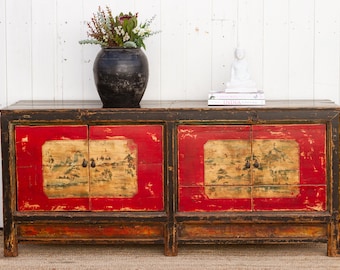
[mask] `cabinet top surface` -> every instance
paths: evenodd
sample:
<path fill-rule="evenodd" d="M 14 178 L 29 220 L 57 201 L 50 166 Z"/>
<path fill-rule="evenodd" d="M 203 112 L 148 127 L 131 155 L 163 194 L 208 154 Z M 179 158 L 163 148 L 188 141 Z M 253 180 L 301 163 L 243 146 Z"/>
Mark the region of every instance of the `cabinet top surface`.
<path fill-rule="evenodd" d="M 164 109 L 168 110 L 175 109 L 192 109 L 215 110 L 223 110 L 238 109 L 242 110 L 253 109 L 297 109 L 303 108 L 318 109 L 327 109 L 338 108 L 340 107 L 330 100 L 267 100 L 266 105 L 256 106 L 208 106 L 206 100 L 197 100 L 183 101 L 179 100 L 157 101 L 146 100 L 141 102 L 141 108 L 102 108 L 102 103 L 98 100 L 87 100 L 83 101 L 77 100 L 69 100 L 63 101 L 53 100 L 49 101 L 39 100 L 32 101 L 28 100 L 22 100 L 2 109 L 2 111 L 11 110 L 56 110 L 61 109 L 65 110 L 69 109 L 71 110 L 78 109 L 101 110 L 105 111 L 114 110 L 129 110 L 152 109 L 150 110 Z"/>

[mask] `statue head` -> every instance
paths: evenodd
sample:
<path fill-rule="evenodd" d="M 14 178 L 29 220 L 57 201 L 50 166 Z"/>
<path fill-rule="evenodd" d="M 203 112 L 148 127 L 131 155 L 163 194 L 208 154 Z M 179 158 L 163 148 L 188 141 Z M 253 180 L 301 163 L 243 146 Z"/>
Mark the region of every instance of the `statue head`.
<path fill-rule="evenodd" d="M 238 47 L 238 48 L 235 49 L 235 58 L 239 60 L 241 60 L 245 57 L 245 53 L 244 49 Z"/>

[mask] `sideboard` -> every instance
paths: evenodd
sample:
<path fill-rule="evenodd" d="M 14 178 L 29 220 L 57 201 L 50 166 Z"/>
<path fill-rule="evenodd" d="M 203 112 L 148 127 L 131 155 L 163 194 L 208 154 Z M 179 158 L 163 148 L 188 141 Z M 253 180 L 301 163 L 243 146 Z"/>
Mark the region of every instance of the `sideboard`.
<path fill-rule="evenodd" d="M 18 243 L 61 243 L 114 244 L 135 243 L 164 245 L 164 254 L 171 256 L 178 254 L 178 245 L 190 244 L 279 243 L 327 242 L 327 255 L 334 256 L 339 255 L 339 162 L 338 158 L 339 140 L 339 107 L 327 100 L 267 101 L 266 106 L 207 106 L 207 101 L 143 101 L 140 108 L 102 108 L 100 101 L 21 101 L 1 110 L 1 120 L 4 216 L 4 256 L 18 256 Z"/>

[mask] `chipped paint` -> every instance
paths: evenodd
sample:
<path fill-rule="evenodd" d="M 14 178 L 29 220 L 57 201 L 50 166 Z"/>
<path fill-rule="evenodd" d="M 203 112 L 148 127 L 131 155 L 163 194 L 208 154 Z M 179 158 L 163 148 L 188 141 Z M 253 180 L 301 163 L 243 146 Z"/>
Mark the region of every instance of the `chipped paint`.
<path fill-rule="evenodd" d="M 197 136 L 197 135 L 192 133 L 194 133 L 194 130 L 190 129 L 179 129 L 178 131 L 180 139 L 185 139 L 186 137 L 193 138 L 195 139 Z"/>
<path fill-rule="evenodd" d="M 145 190 L 148 190 L 153 197 L 154 195 L 154 191 L 152 190 L 153 186 L 154 185 L 150 182 L 148 182 L 145 186 Z"/>
<path fill-rule="evenodd" d="M 160 140 L 157 136 L 157 134 L 153 133 L 147 132 L 147 136 L 148 134 L 154 142 L 160 142 Z"/>
<path fill-rule="evenodd" d="M 64 211 L 68 208 L 64 205 L 59 205 L 52 207 L 52 209 L 50 210 L 55 211 Z"/>
<path fill-rule="evenodd" d="M 322 202 L 318 202 L 320 203 L 316 203 L 312 205 L 308 205 L 307 203 L 306 207 L 311 210 L 316 211 L 323 211 L 325 210 L 324 203 Z"/>
<path fill-rule="evenodd" d="M 89 209 L 87 207 L 83 205 L 78 205 L 80 206 L 76 206 L 74 209 L 74 210 L 79 211 L 86 211 Z"/>
<path fill-rule="evenodd" d="M 108 135 L 104 138 L 111 140 L 124 140 L 127 138 L 124 136 L 110 136 Z"/>
<path fill-rule="evenodd" d="M 40 209 L 40 205 L 38 204 L 32 204 L 29 202 L 24 202 L 24 209 L 31 210 L 36 210 Z"/>
<path fill-rule="evenodd" d="M 60 140 L 70 140 L 72 138 L 68 137 L 62 136 L 61 135 Z"/>

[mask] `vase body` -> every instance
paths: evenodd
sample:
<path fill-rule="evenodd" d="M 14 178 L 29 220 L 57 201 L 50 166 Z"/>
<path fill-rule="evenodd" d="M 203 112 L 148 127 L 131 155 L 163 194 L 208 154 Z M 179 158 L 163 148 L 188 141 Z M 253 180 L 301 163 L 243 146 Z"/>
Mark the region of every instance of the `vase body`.
<path fill-rule="evenodd" d="M 149 75 L 147 58 L 143 51 L 139 48 L 102 48 L 95 60 L 93 68 L 95 84 L 104 108 L 119 108 L 138 107 L 146 89 Z"/>

